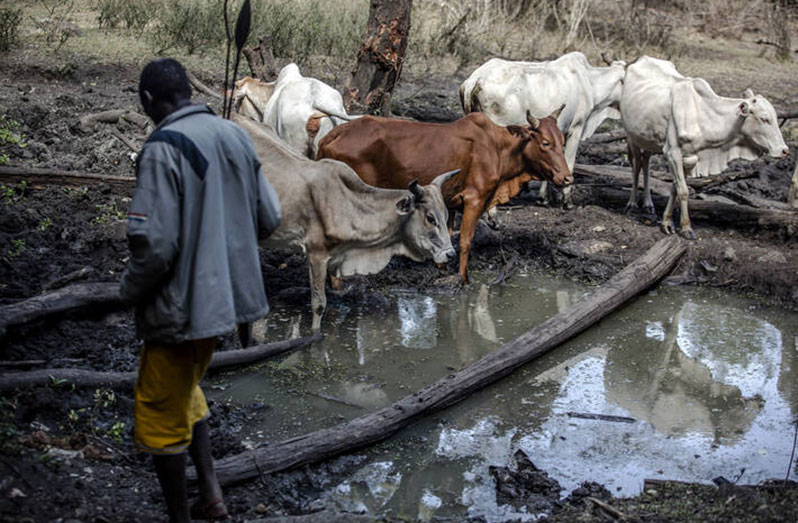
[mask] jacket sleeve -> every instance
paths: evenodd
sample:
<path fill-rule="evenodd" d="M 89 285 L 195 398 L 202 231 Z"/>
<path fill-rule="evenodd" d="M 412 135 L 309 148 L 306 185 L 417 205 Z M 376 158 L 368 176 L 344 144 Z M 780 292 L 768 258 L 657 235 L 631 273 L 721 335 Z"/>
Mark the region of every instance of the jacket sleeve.
<path fill-rule="evenodd" d="M 123 298 L 134 304 L 145 302 L 156 290 L 170 270 L 178 254 L 179 234 L 181 223 L 181 204 L 178 174 L 165 160 L 144 154 L 139 166 L 137 187 L 133 198 L 128 216 L 128 229 L 127 234 L 130 252 L 130 257 L 121 282 L 121 294 Z"/>

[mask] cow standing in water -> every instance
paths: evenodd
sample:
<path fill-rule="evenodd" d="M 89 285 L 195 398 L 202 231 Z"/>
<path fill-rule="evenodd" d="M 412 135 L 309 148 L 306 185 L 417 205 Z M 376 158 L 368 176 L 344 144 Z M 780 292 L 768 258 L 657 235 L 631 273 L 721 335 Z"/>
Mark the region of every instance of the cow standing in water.
<path fill-rule="evenodd" d="M 649 184 L 649 160 L 652 153 L 664 153 L 673 179 L 669 201 L 663 214 L 661 228 L 667 234 L 675 233 L 672 218 L 674 202 L 679 199 L 681 215 L 681 235 L 689 239 L 695 239 L 688 213 L 688 190 L 686 178 L 717 174 L 724 170 L 730 161 L 738 158 L 755 159 L 765 152 L 776 158 L 789 156 L 789 152 L 778 126 L 776 112 L 768 100 L 748 89 L 742 98 L 730 98 L 718 96 L 704 79 L 683 77 L 671 62 L 645 56 L 628 66 L 621 101 L 622 122 L 627 134 L 633 184 L 627 211 L 638 206 L 637 199 L 638 177 L 642 169 L 644 177 L 644 194 L 643 207 L 650 215 L 655 215 Z"/>
<path fill-rule="evenodd" d="M 568 186 L 573 180 L 563 154 L 564 138 L 556 123 L 556 114 L 539 120 L 528 114 L 528 125 L 498 126 L 482 113 L 472 113 L 459 120 L 446 124 L 439 124 L 366 116 L 335 128 L 319 144 L 318 158 L 330 158 L 343 161 L 352 167 L 365 182 L 378 187 L 404 188 L 411 180 L 418 179 L 420 183 L 429 183 L 434 173 L 462 169 L 442 186 L 443 197 L 450 212 L 448 227 L 451 232 L 453 224 L 453 210 L 463 211 L 460 233 L 460 251 L 459 274 L 463 284 L 468 283 L 467 270 L 469 251 L 479 217 L 486 211 L 518 194 L 522 185 L 530 180 L 551 180 L 558 186 Z"/>
<path fill-rule="evenodd" d="M 437 263 L 444 263 L 455 255 L 446 226 L 448 213 L 441 194 L 441 186 L 453 173 L 429 176 L 420 184 L 411 179 L 401 190 L 380 189 L 366 185 L 348 165 L 332 160 L 312 161 L 302 156 L 284 143 L 271 128 L 244 116 L 235 115 L 234 119 L 251 137 L 261 161 L 261 169 L 277 193 L 282 209 L 282 222 L 269 238 L 267 245 L 298 248 L 307 254 L 310 275 L 313 330 L 320 329 L 322 316 L 326 307 L 325 281 L 328 271 L 336 277 L 358 274 L 371 274 L 382 270 L 394 255 L 403 255 L 417 261 L 432 259 Z"/>
<path fill-rule="evenodd" d="M 551 61 L 537 62 L 509 61 L 497 58 L 493 58 L 475 70 L 463 83 L 460 88 L 461 103 L 465 113 L 476 111 L 484 112 L 491 120 L 500 125 L 524 124 L 527 112 L 538 117 L 543 117 L 562 107 L 556 122 L 565 137 L 564 155 L 569 169 L 573 171 L 579 143 L 592 135 L 605 119 L 620 119 L 619 107 L 626 64 L 622 61 L 616 61 L 607 67 L 592 67 L 582 52 L 571 52 Z M 540 189 L 540 199 L 545 201 L 547 197 L 545 182 Z M 570 204 L 570 191 L 565 189 L 565 203 Z"/>

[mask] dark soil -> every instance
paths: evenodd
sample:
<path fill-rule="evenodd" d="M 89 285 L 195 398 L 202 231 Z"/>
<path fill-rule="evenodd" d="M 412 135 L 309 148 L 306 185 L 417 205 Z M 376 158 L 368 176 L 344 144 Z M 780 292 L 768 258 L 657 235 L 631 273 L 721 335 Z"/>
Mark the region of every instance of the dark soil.
<path fill-rule="evenodd" d="M 0 519 L 7 521 L 164 521 L 164 506 L 148 459 L 132 449 L 132 391 L 68 389 L 55 383 L 50 386 L 0 396 Z M 132 192 L 102 186 L 89 188 L 15 187 L 0 194 L 0 306 L 78 281 L 117 281 L 127 259 L 124 218 Z M 0 112 L 21 123 L 29 147 L 2 146 L 12 165 L 69 170 L 111 175 L 133 176 L 127 148 L 109 133 L 111 124 L 77 125 L 79 117 L 109 109 L 137 109 L 137 69 L 126 66 L 103 66 L 87 63 L 67 69 L 52 60 L 22 61 L 13 54 L 0 55 Z M 590 190 L 577 187 L 575 210 L 536 206 L 534 191 L 521 195 L 502 211 L 499 231 L 480 225 L 470 259 L 470 270 L 512 274 L 513 268 L 530 266 L 600 285 L 663 236 L 657 227 L 591 200 Z M 529 463 L 519 461 L 520 470 L 495 470 L 507 502 L 552 510 L 556 521 L 603 521 L 608 513 L 586 498 L 604 500 L 625 515 L 647 521 L 795 521 L 798 516 L 798 488 L 773 484 L 750 488 L 668 484 L 629 500 L 615 500 L 600 486 L 587 483 L 561 503 L 558 488 Z M 667 283 L 721 286 L 776 306 L 798 310 L 798 240 L 779 232 L 734 230 L 696 223 L 699 240 L 692 243 Z M 107 371 L 134 371 L 140 343 L 135 337 L 131 310 L 82 312 L 12 331 L 2 342 L 0 361 L 45 359 L 57 367 L 61 359 L 72 358 L 71 367 Z M 226 500 L 236 522 L 270 516 L 314 513 L 324 508 L 317 503 L 318 493 L 363 460 L 357 456 L 345 456 L 317 465 L 225 489 Z M 454 260 L 444 272 L 432 265 L 396 259 L 380 274 L 349 279 L 346 293 L 328 293 L 332 305 L 337 299 L 359 307 L 381 306 L 390 287 L 419 288 L 445 284 L 456 270 Z M 457 87 L 463 78 L 432 75 L 421 78 L 404 77 L 395 106 L 397 113 L 429 120 L 444 120 L 458 117 Z M 272 306 L 306 310 L 309 298 L 305 257 L 278 251 L 262 251 L 262 265 Z M 731 167 L 759 171 L 756 177 L 724 185 L 715 191 L 730 198 L 753 196 L 783 201 L 794 160 L 761 160 Z M 257 403 L 239 406 L 211 404 L 214 456 L 222 457 L 243 451 L 238 433 L 244 424 L 268 416 L 268 406 Z M 577 160 L 585 163 L 626 165 L 622 155 L 592 151 Z M 147 131 L 125 121 L 112 125 L 137 143 L 142 143 Z M 224 337 L 222 351 L 237 346 L 235 337 Z M 315 519 L 328 521 L 332 516 L 324 511 Z M 207 78 L 208 84 L 219 85 L 219 78 Z"/>

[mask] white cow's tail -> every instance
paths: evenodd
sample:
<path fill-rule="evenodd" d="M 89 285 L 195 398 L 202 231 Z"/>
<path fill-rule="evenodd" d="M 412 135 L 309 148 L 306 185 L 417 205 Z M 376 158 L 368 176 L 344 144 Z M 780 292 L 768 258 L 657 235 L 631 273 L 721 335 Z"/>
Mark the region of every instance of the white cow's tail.
<path fill-rule="evenodd" d="M 479 100 L 479 95 L 482 90 L 482 86 L 480 80 L 476 80 L 472 86 L 466 84 L 470 84 L 468 79 L 460 86 L 460 97 L 462 106 L 465 114 L 472 112 L 479 112 L 483 111 L 482 107 Z"/>

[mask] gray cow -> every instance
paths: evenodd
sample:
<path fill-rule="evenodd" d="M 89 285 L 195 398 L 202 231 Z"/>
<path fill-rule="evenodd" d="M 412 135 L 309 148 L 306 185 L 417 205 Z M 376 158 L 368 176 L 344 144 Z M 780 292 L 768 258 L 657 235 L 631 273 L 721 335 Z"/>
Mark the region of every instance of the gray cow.
<path fill-rule="evenodd" d="M 234 120 L 250 134 L 262 162 L 262 170 L 278 194 L 283 214 L 282 224 L 267 240 L 267 245 L 297 247 L 307 254 L 309 260 L 313 330 L 319 329 L 326 304 L 325 284 L 328 270 L 335 276 L 376 273 L 384 268 L 395 254 L 406 256 L 418 262 L 431 258 L 437 263 L 444 263 L 455 255 L 447 229 L 448 212 L 441 195 L 441 185 L 456 171 L 440 175 L 430 185 L 422 187 L 413 181 L 408 190 L 380 189 L 367 185 L 344 163 L 333 160 L 310 161 L 285 145 L 269 127 L 242 116 L 234 116 Z"/>

